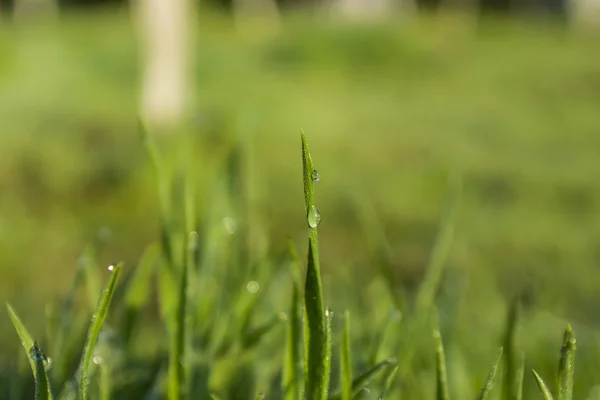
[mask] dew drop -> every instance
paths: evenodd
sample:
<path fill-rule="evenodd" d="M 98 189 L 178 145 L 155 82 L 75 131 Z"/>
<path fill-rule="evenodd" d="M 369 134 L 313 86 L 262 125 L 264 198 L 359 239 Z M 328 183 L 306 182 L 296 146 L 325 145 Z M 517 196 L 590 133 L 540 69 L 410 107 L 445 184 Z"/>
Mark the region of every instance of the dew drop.
<path fill-rule="evenodd" d="M 279 312 L 278 315 L 279 320 L 283 321 L 287 321 L 288 319 L 288 317 L 286 313 L 284 312 Z"/>
<path fill-rule="evenodd" d="M 259 291 L 260 287 L 259 283 L 256 281 L 249 281 L 246 287 L 248 292 L 252 293 L 253 294 L 257 293 Z"/>
<path fill-rule="evenodd" d="M 318 171 L 315 169 L 313 169 L 311 176 L 313 182 L 318 182 L 320 180 L 320 176 Z"/>
<path fill-rule="evenodd" d="M 94 356 L 92 360 L 95 364 L 99 365 L 100 364 L 103 362 L 103 358 L 100 356 Z"/>
<path fill-rule="evenodd" d="M 112 272 L 113 270 L 114 272 L 115 266 L 111 264 L 111 265 L 108 266 L 108 270 Z"/>
<path fill-rule="evenodd" d="M 235 233 L 237 229 L 237 225 L 236 220 L 230 217 L 224 217 L 222 221 L 225 232 L 229 235 L 231 235 Z"/>
<path fill-rule="evenodd" d="M 325 316 L 329 319 L 333 319 L 334 313 L 331 309 L 327 308 L 325 312 Z"/>
<path fill-rule="evenodd" d="M 319 212 L 317 208 L 313 205 L 309 211 L 307 219 L 308 223 L 311 228 L 317 228 L 319 225 L 321 221 L 321 217 Z"/>

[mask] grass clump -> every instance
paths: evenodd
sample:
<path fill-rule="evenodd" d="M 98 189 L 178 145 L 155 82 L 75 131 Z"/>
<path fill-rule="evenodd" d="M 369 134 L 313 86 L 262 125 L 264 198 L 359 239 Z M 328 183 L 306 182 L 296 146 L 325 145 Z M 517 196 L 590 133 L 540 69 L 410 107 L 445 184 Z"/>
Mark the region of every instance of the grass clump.
<path fill-rule="evenodd" d="M 200 199 L 190 164 L 186 164 L 183 172 L 169 165 L 169 160 L 148 132 L 144 132 L 144 141 L 154 167 L 162 213 L 161 237 L 146 248 L 135 269 L 125 272 L 125 279 L 119 280 L 124 264 L 111 265 L 109 280 L 94 306 L 84 311 L 76 309 L 77 294 L 83 289 L 91 300 L 101 281 L 93 267 L 95 251 L 90 247 L 77 268 L 75 278 L 60 311 L 57 324 L 48 329 L 49 335 L 38 342 L 50 347 L 54 366 L 9 304 L 7 310 L 26 353 L 33 374 L 35 399 L 218 399 L 347 400 L 361 398 L 423 398 L 420 390 L 439 400 L 451 400 L 454 364 L 448 364 L 442 333 L 448 327 L 439 322 L 436 300 L 444 281 L 448 255 L 457 221 L 457 205 L 461 191 L 461 179 L 453 174 L 448 185 L 448 197 L 424 280 L 412 296 L 391 279 L 390 245 L 375 218 L 364 218 L 373 225 L 367 243 L 383 266 L 378 271 L 392 311 L 383 313 L 379 304 L 375 303 L 378 324 L 356 310 L 350 298 L 341 305 L 339 314 L 331 309 L 341 304 L 327 297 L 320 263 L 318 233 L 321 217 L 316 205 L 315 187 L 321 178 L 313 164 L 305 133 L 301 133 L 304 215 L 308 230 L 306 266 L 301 260 L 294 241 L 290 239 L 280 269 L 257 244 L 254 222 L 259 218 L 240 200 L 247 155 L 235 140 L 215 169 L 217 177 L 210 187 L 209 200 Z M 523 399 L 524 357 L 516 357 L 518 302 L 513 303 L 508 316 L 501 349 L 478 394 L 467 393 L 471 398 L 490 399 L 499 378 L 499 369 L 504 369 L 503 399 Z M 558 375 L 557 400 L 573 400 L 575 338 L 569 326 L 565 334 Z M 146 334 L 147 310 L 155 306 L 161 318 Z M 535 370 L 534 377 L 545 399 L 554 398 Z M 185 142 L 183 161 L 189 162 L 194 143 Z M 92 314 L 90 326 L 85 331 L 86 311 Z M 425 380 L 420 380 L 424 370 L 434 372 Z M 69 345 L 72 339 L 83 343 L 81 348 Z M 433 340 L 420 347 L 430 335 L 433 321 Z M 335 278 L 334 285 L 344 285 L 344 280 Z"/>

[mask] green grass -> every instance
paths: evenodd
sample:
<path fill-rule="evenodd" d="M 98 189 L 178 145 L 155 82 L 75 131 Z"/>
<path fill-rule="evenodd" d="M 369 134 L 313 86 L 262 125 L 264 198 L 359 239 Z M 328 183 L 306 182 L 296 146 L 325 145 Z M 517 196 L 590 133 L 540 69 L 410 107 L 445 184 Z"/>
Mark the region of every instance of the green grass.
<path fill-rule="evenodd" d="M 2 26 L 0 72 L 0 191 L 0 299 L 14 305 L 30 332 L 27 356 L 36 341 L 50 361 L 46 378 L 56 395 L 77 393 L 78 367 L 87 356 L 88 398 L 235 398 L 300 399 L 307 386 L 316 398 L 355 395 L 370 398 L 434 398 L 446 369 L 447 398 L 477 398 L 497 347 L 505 348 L 488 398 L 536 398 L 540 380 L 522 372 L 532 367 L 550 382 L 555 396 L 585 398 L 595 384 L 598 352 L 597 284 L 598 200 L 598 91 L 597 32 L 575 32 L 557 38 L 553 29 L 509 25 L 476 33 L 467 25 L 442 20 L 359 26 L 290 19 L 276 36 L 268 31 L 236 32 L 219 17 L 203 16 L 197 36 L 195 114 L 183 144 L 145 132 L 143 146 L 135 116 L 138 68 L 132 27 L 121 16 L 78 16 L 68 17 L 60 25 L 24 30 Z M 18 337 L 8 323 L 14 312 L 0 326 L 0 398 L 32 398 L 44 384 L 42 371 L 18 349 Z M 118 256 L 127 262 L 89 363 L 88 326 L 108 266 Z M 307 173 L 299 160 L 297 127 L 306 127 L 320 181 L 307 183 L 318 192 L 302 207 Z M 573 374 L 571 341 L 565 345 L 555 386 L 557 335 L 569 320 L 578 333 L 577 372 Z M 431 311 L 438 309 L 440 342 L 431 339 Z M 302 256 L 288 256 L 288 238 Z M 519 298 L 519 311 L 507 313 L 514 298 Z M 351 329 L 344 328 L 346 311 L 351 317 Z M 302 324 L 308 326 L 307 344 L 302 338 Z M 312 205 L 323 215 L 319 226 Z"/>
<path fill-rule="evenodd" d="M 33 373 L 35 399 L 54 399 L 53 387 L 62 387 L 59 398 L 89 399 L 131 398 L 145 393 L 148 398 L 166 397 L 170 399 L 195 398 L 267 398 L 353 399 L 375 390 L 380 393 L 378 399 L 395 396 L 414 398 L 414 361 L 419 355 L 412 346 L 419 341 L 414 338 L 395 340 L 402 356 L 407 342 L 411 347 L 403 365 L 411 367 L 402 381 L 395 380 L 400 364 L 394 359 L 385 359 L 355 373 L 356 359 L 350 354 L 369 355 L 360 348 L 353 349 L 349 310 L 344 311 L 339 353 L 340 389 L 332 391 L 334 311 L 324 306 L 324 296 L 319 259 L 317 229 L 321 221 L 315 206 L 315 184 L 321 178 L 314 168 L 306 137 L 303 131 L 301 135 L 305 213 L 308 230 L 307 262 L 303 303 L 300 296 L 299 261 L 293 240 L 289 242 L 288 254 L 292 267 L 283 274 L 292 281 L 292 293 L 287 328 L 287 334 L 269 346 L 276 357 L 268 357 L 263 339 L 276 331 L 278 318 L 268 320 L 254 329 L 248 328 L 258 308 L 255 302 L 246 300 L 244 291 L 227 297 L 225 312 L 233 314 L 219 337 L 219 312 L 209 327 L 206 319 L 199 318 L 193 306 L 203 301 L 214 302 L 221 308 L 224 297 L 209 298 L 205 292 L 192 290 L 207 277 L 199 278 L 207 266 L 197 264 L 197 252 L 201 245 L 201 236 L 210 232 L 194 230 L 203 223 L 196 219 L 196 197 L 191 189 L 193 179 L 188 175 L 178 198 L 186 204 L 182 211 L 176 209 L 176 201 L 170 202 L 161 221 L 172 228 L 161 230 L 167 234 L 160 247 L 159 270 L 152 269 L 159 249 L 154 245 L 150 246 L 141 258 L 138 268 L 119 290 L 118 283 L 123 264 L 110 265 L 108 282 L 98 298 L 81 352 L 80 361 L 71 378 L 52 375 L 51 363 L 10 305 L 7 310 L 24 348 Z M 456 185 L 451 183 L 450 205 L 441 223 L 437 242 L 432 251 L 433 262 L 414 300 L 416 307 L 402 325 L 411 324 L 401 334 L 421 335 L 423 321 L 434 320 L 433 341 L 428 344 L 435 377 L 431 382 L 438 400 L 450 400 L 446 357 L 433 295 L 439 288 L 444 257 L 440 256 L 440 246 L 447 247 L 449 227 L 448 215 L 455 215 Z M 163 306 L 164 339 L 157 339 L 154 360 L 146 355 L 136 355 L 132 347 L 132 330 L 138 320 L 140 311 L 148 302 L 148 283 L 153 274 L 160 280 L 170 275 L 175 279 L 162 289 L 174 292 L 172 297 L 163 295 L 159 302 L 169 301 Z M 481 400 L 490 399 L 502 364 L 508 372 L 503 379 L 515 382 L 503 385 L 505 399 L 522 398 L 524 361 L 513 371 L 512 362 L 501 363 L 504 351 L 502 347 L 477 396 Z M 558 400 L 573 400 L 575 339 L 570 324 L 565 331 L 559 366 L 557 384 Z M 104 326 L 113 297 L 123 312 L 120 342 L 99 337 L 110 328 Z M 513 352 L 519 304 L 516 300 L 510 307 L 505 328 L 504 342 Z M 550 390 L 534 370 L 534 378 L 545 399 L 553 399 Z M 244 289 L 251 294 L 259 293 L 260 283 L 251 280 Z M 268 371 L 267 380 L 262 382 L 254 368 L 260 366 Z M 189 232 L 183 246 L 174 246 L 181 231 Z M 73 316 L 73 301 L 68 301 L 61 312 Z M 300 338 L 300 315 L 304 307 L 304 339 Z M 120 349 L 127 358 L 119 363 L 112 356 Z M 164 165 L 157 169 L 158 185 L 164 173 Z M 305 350 L 302 370 L 299 350 L 302 345 Z M 127 384 L 120 383 L 118 377 L 130 375 Z M 89 279 L 84 283 L 95 288 L 98 282 Z M 363 326 L 363 334 L 377 328 Z M 58 325 L 55 330 L 64 334 L 64 326 Z M 225 356 L 231 362 L 219 367 Z M 177 193 L 174 187 L 165 186 L 170 193 Z M 177 225 L 178 210 L 183 224 Z M 136 368 L 146 371 L 142 374 L 135 374 Z M 76 275 L 74 288 L 81 282 Z M 236 282 L 227 276 L 225 282 Z M 146 142 L 153 139 L 146 133 Z M 273 382 L 263 389 L 264 382 Z"/>

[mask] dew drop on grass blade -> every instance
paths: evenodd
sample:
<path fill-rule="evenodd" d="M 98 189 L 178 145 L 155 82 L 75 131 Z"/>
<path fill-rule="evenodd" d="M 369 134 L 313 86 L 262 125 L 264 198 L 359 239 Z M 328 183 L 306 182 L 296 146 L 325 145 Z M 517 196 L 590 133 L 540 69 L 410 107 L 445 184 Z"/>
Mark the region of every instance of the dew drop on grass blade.
<path fill-rule="evenodd" d="M 36 341 L 34 343 L 29 352 L 29 357 L 33 360 L 35 367 L 34 377 L 35 379 L 35 400 L 51 400 L 54 398 L 46 369 L 47 358 L 46 358 Z"/>
<path fill-rule="evenodd" d="M 501 348 L 499 352 L 495 362 L 491 369 L 483 386 L 477 398 L 479 400 L 485 400 L 489 399 L 491 391 L 494 386 L 497 374 L 498 369 L 502 358 L 503 352 L 503 348 Z"/>
<path fill-rule="evenodd" d="M 108 282 L 105 288 L 101 294 L 91 321 L 87 337 L 78 371 L 78 396 L 80 400 L 87 400 L 87 389 L 89 381 L 89 369 L 90 363 L 93 357 L 94 349 L 103 323 L 107 315 L 111 300 L 115 290 L 116 286 L 122 267 L 122 263 L 119 263 L 111 269 L 111 274 Z"/>
<path fill-rule="evenodd" d="M 561 351 L 561 356 L 559 364 L 558 379 L 558 391 L 557 400 L 573 400 L 574 372 L 574 356 L 576 345 L 576 341 L 570 325 L 567 325 L 564 335 Z"/>
<path fill-rule="evenodd" d="M 305 291 L 305 321 L 304 325 L 305 341 L 305 395 L 312 400 L 325 400 L 327 396 L 329 377 L 329 364 L 327 323 L 323 303 L 322 287 L 319 260 L 316 216 L 312 209 L 316 210 L 314 199 L 314 182 L 312 178 L 313 164 L 304 133 L 301 131 L 305 210 L 309 228 L 308 258 L 306 274 Z"/>
<path fill-rule="evenodd" d="M 544 400 L 554 400 L 550 390 L 546 384 L 535 370 L 532 370 L 536 383 L 541 393 Z"/>

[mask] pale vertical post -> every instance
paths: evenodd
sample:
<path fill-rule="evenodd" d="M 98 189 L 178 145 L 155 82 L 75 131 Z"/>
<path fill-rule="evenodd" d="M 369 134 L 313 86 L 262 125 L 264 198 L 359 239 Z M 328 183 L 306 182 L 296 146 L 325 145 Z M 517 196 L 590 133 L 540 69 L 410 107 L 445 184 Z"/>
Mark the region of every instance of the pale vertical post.
<path fill-rule="evenodd" d="M 192 84 L 189 72 L 189 67 L 192 56 L 192 27 L 191 23 L 194 9 L 192 0 L 134 0 L 137 18 L 141 48 L 142 66 L 142 77 L 140 97 L 140 113 L 143 120 L 149 125 L 168 131 L 183 120 L 188 105 Z"/>

